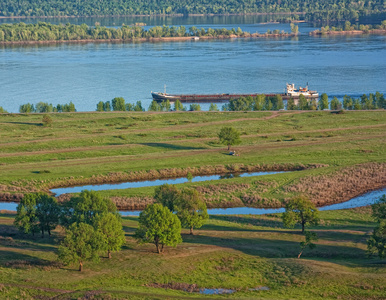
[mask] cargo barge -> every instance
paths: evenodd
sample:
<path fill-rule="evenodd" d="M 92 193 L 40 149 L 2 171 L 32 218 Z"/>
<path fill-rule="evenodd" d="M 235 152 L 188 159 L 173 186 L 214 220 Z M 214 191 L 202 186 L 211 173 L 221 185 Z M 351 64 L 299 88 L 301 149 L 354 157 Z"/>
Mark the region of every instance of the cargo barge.
<path fill-rule="evenodd" d="M 182 103 L 201 103 L 220 102 L 224 102 L 228 101 L 232 99 L 237 99 L 250 96 L 255 97 L 262 94 L 257 93 L 245 94 L 181 94 L 179 95 L 167 94 L 166 91 L 164 93 L 160 92 L 151 92 L 153 99 L 158 102 L 162 102 L 168 100 L 171 102 L 174 102 L 178 99 Z M 283 100 L 287 100 L 293 98 L 294 100 L 299 99 L 299 96 L 302 95 L 309 99 L 318 99 L 319 95 L 316 91 L 312 91 L 307 88 L 309 87 L 296 89 L 294 84 L 286 84 L 286 93 L 279 93 L 263 94 L 267 97 L 273 97 L 279 95 L 281 96 Z"/>

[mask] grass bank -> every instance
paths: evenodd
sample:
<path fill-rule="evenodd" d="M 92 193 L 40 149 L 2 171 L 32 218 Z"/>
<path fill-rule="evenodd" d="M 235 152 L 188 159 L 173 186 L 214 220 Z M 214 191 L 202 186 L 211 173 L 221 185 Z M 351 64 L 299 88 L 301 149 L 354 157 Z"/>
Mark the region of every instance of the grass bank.
<path fill-rule="evenodd" d="M 209 299 L 360 299 L 383 299 L 386 285 L 386 272 L 385 263 L 376 258 L 367 259 L 365 254 L 366 240 L 375 223 L 371 217 L 369 207 L 350 210 L 321 212 L 321 225 L 309 229 L 319 235 L 316 249 L 304 251 L 301 259 L 296 258 L 299 251 L 299 244 L 303 237 L 299 234 L 300 228 L 290 230 L 282 228 L 280 215 L 248 216 L 243 215 L 225 216 L 211 216 L 209 222 L 193 236 L 188 235 L 188 230 L 183 230 L 183 243 L 176 248 L 168 248 L 163 256 L 156 254 L 154 245 L 138 245 L 132 236 L 138 225 L 136 217 L 124 217 L 123 222 L 126 235 L 126 244 L 121 252 L 113 254 L 113 259 L 102 258 L 99 264 L 89 262 L 85 264 L 85 271 L 81 273 L 74 267 L 61 265 L 56 261 L 57 241 L 62 238 L 63 232 L 59 229 L 55 230 L 52 238 L 29 237 L 18 233 L 12 225 L 14 215 L 0 214 L 0 286 L 2 297 L 29 299 L 47 297 L 58 299 L 96 298 L 109 299 L 202 299 L 203 295 L 180 289 L 222 288 L 236 290 L 234 294 L 219 296 L 204 296 Z"/>
<path fill-rule="evenodd" d="M 253 178 L 237 178 L 183 185 L 198 188 L 205 196 L 210 207 L 224 207 L 246 205 L 260 207 L 280 207 L 285 199 L 299 193 L 307 193 L 318 205 L 323 201 L 328 204 L 355 196 L 372 189 L 386 185 L 385 166 L 386 160 L 385 139 L 386 111 L 350 111 L 340 115 L 328 111 L 316 112 L 285 111 L 281 112 L 187 112 L 147 113 L 123 112 L 99 113 L 65 113 L 51 114 L 53 121 L 52 127 L 42 126 L 42 114 L 0 114 L 0 162 L 2 170 L 0 174 L 0 189 L 2 200 L 17 200 L 27 191 L 46 191 L 50 188 L 84 184 L 168 177 L 173 177 L 190 172 L 197 175 L 227 171 L 284 169 L 289 166 L 300 167 L 300 171 Z M 137 189 L 105 191 L 104 194 L 127 206 L 145 201 L 150 201 L 155 188 L 139 188 Z M 229 156 L 224 145 L 219 144 L 217 134 L 223 126 L 232 126 L 241 132 L 241 144 L 234 147 L 241 156 Z M 320 166 L 315 169 L 308 166 Z"/>

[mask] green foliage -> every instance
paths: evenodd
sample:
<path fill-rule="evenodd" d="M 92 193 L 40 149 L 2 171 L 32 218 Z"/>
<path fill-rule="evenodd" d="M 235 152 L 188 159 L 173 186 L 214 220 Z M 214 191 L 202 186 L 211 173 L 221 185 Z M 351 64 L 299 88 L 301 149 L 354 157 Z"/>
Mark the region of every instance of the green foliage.
<path fill-rule="evenodd" d="M 79 222 L 77 223 L 84 222 L 88 224 L 93 224 L 94 221 L 93 218 L 100 214 L 111 212 L 112 213 L 116 213 L 117 209 L 115 205 L 109 198 L 103 197 L 97 192 L 93 191 L 84 190 L 78 195 L 71 197 L 71 199 L 62 205 L 61 224 L 66 227 L 70 226 L 72 223 Z"/>
<path fill-rule="evenodd" d="M 51 230 L 55 229 L 59 223 L 59 219 L 61 211 L 60 207 L 55 198 L 43 193 L 37 194 L 36 207 L 36 216 L 39 222 L 39 227 L 43 237 L 46 230 L 51 237 Z"/>
<path fill-rule="evenodd" d="M 106 212 L 96 216 L 93 222 L 94 227 L 96 231 L 97 231 L 101 234 L 103 243 L 101 250 L 107 251 L 108 258 L 111 258 L 111 252 L 116 251 L 120 251 L 122 246 L 125 242 L 125 234 L 122 228 L 122 220 L 120 215 L 117 213 Z"/>
<path fill-rule="evenodd" d="M 104 104 L 104 111 L 108 112 L 111 111 L 111 106 L 110 101 L 106 101 Z"/>
<path fill-rule="evenodd" d="M 301 94 L 300 96 L 299 94 L 298 104 L 298 108 L 301 110 L 308 110 L 309 108 L 308 102 L 305 96 Z"/>
<path fill-rule="evenodd" d="M 285 213 L 282 214 L 282 220 L 285 227 L 292 228 L 297 224 L 300 224 L 302 227 L 302 233 L 304 233 L 304 229 L 306 225 L 318 225 L 319 221 L 318 211 L 314 204 L 305 196 L 297 196 L 288 201 L 285 207 Z"/>
<path fill-rule="evenodd" d="M 192 182 L 193 178 L 194 178 L 191 172 L 188 172 L 187 176 L 187 180 L 190 182 Z"/>
<path fill-rule="evenodd" d="M 168 99 L 165 101 L 161 102 L 160 106 L 160 110 L 163 111 L 170 111 L 171 109 L 171 105 L 169 99 Z"/>
<path fill-rule="evenodd" d="M 217 104 L 215 104 L 211 103 L 209 109 L 209 111 L 219 111 L 219 110 L 217 106 Z"/>
<path fill-rule="evenodd" d="M 53 105 L 46 102 L 38 102 L 36 105 L 35 112 L 40 113 L 48 113 L 53 112 Z"/>
<path fill-rule="evenodd" d="M 199 104 L 190 104 L 190 106 L 189 110 L 192 111 L 201 111 L 201 108 Z"/>
<path fill-rule="evenodd" d="M 174 111 L 181 111 L 183 110 L 183 106 L 179 99 L 177 99 L 174 104 Z"/>
<path fill-rule="evenodd" d="M 307 247 L 312 250 L 313 249 L 317 246 L 312 242 L 314 241 L 318 241 L 318 239 L 317 234 L 312 232 L 306 231 L 305 234 L 305 241 L 302 241 L 300 244 L 300 253 L 298 254 L 298 258 L 300 258 L 303 252 Z"/>
<path fill-rule="evenodd" d="M 25 104 L 21 105 L 20 104 L 19 111 L 21 113 L 31 113 L 36 112 L 34 105 L 30 103 Z"/>
<path fill-rule="evenodd" d="M 17 207 L 17 213 L 14 221 L 14 225 L 22 232 L 26 234 L 31 233 L 33 234 L 39 231 L 38 220 L 36 213 L 36 195 L 31 193 L 27 193 L 29 194 L 25 194 L 23 198 Z"/>
<path fill-rule="evenodd" d="M 158 203 L 156 203 L 147 206 L 140 214 L 139 221 L 139 226 L 135 234 L 136 239 L 141 243 L 154 243 L 159 254 L 163 252 L 165 246 L 175 246 L 182 242 L 181 233 L 181 223 L 177 216 L 175 215 L 167 208 Z"/>
<path fill-rule="evenodd" d="M 240 134 L 240 132 L 234 128 L 232 127 L 223 127 L 220 131 L 218 135 L 219 139 L 221 143 L 228 146 L 228 150 L 230 150 L 230 146 L 236 145 L 241 143 Z"/>
<path fill-rule="evenodd" d="M 340 102 L 337 98 L 338 97 L 333 97 L 333 98 L 330 103 L 330 109 L 333 110 L 340 110 L 342 108 L 342 104 Z"/>
<path fill-rule="evenodd" d="M 371 205 L 372 209 L 372 214 L 374 218 L 378 220 L 378 222 L 379 222 L 386 219 L 386 195 L 383 195 L 375 204 Z"/>
<path fill-rule="evenodd" d="M 102 101 L 98 102 L 96 111 L 101 112 L 105 110 L 104 107 L 104 103 L 105 102 Z"/>
<path fill-rule="evenodd" d="M 171 212 L 175 212 L 175 206 L 179 198 L 180 194 L 176 187 L 174 185 L 164 184 L 163 185 L 156 187 L 155 190 L 154 197 L 157 203 L 159 203 L 164 206 L 168 208 Z"/>
<path fill-rule="evenodd" d="M 142 105 L 141 101 L 137 101 L 135 105 L 133 110 L 139 112 L 145 111 L 145 110 L 142 106 Z"/>
<path fill-rule="evenodd" d="M 150 105 L 148 111 L 161 111 L 161 106 L 156 102 L 158 101 L 153 100 Z"/>
<path fill-rule="evenodd" d="M 190 228 L 190 232 L 193 236 L 193 229 L 202 227 L 202 226 L 209 217 L 206 206 L 205 202 L 201 199 L 199 193 L 194 189 L 183 189 L 180 194 L 176 207 L 177 215 L 180 220 L 183 227 Z"/>
<path fill-rule="evenodd" d="M 0 113 L 8 113 L 4 108 L 0 106 Z"/>
<path fill-rule="evenodd" d="M 116 97 L 112 99 L 112 105 L 113 111 L 126 111 L 125 102 L 124 98 L 120 97 Z"/>
<path fill-rule="evenodd" d="M 98 253 L 105 247 L 102 236 L 99 231 L 94 230 L 94 229 L 91 225 L 84 223 L 73 223 L 66 230 L 66 234 L 64 239 L 60 245 L 58 251 L 58 256 L 59 260 L 66 264 L 70 264 L 79 263 L 79 271 L 83 271 L 83 265 L 84 261 L 88 260 L 99 261 L 99 257 Z"/>
<path fill-rule="evenodd" d="M 386 258 L 386 220 L 381 220 L 378 225 L 374 228 L 372 236 L 367 240 L 367 253 L 370 255 L 374 255 L 372 254 L 378 253 L 379 258 L 382 259 Z"/>
<path fill-rule="evenodd" d="M 329 107 L 328 95 L 325 93 L 323 93 L 320 98 L 319 101 L 318 106 L 320 110 L 328 109 Z"/>
<path fill-rule="evenodd" d="M 298 108 L 296 104 L 295 106 L 294 100 L 295 99 L 291 98 L 287 100 L 287 110 L 296 110 Z"/>
<path fill-rule="evenodd" d="M 49 115 L 45 114 L 42 119 L 43 126 L 46 126 L 47 127 L 52 125 L 53 121 L 51 117 Z"/>

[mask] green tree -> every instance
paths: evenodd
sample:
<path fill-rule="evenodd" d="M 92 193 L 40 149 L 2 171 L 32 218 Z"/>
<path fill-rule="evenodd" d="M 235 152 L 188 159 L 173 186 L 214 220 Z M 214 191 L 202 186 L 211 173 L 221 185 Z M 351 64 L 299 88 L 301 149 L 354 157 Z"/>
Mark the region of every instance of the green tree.
<path fill-rule="evenodd" d="M 220 131 L 218 135 L 219 138 L 221 143 L 228 146 L 228 151 L 230 150 L 230 146 L 236 145 L 241 143 L 240 134 L 240 132 L 232 127 L 223 127 Z"/>
<path fill-rule="evenodd" d="M 148 111 L 161 111 L 161 106 L 156 102 L 158 101 L 153 100 L 150 105 Z"/>
<path fill-rule="evenodd" d="M 141 243 L 151 243 L 155 244 L 158 254 L 163 253 L 164 249 L 164 246 L 175 246 L 182 242 L 181 233 L 181 223 L 177 216 L 174 214 L 167 208 L 158 203 L 155 203 L 147 206 L 140 214 L 139 219 L 139 227 L 135 234 L 136 239 Z"/>
<path fill-rule="evenodd" d="M 353 108 L 353 102 L 352 98 L 346 95 L 344 95 L 343 100 L 343 108 L 347 110 L 352 110 Z"/>
<path fill-rule="evenodd" d="M 145 111 L 145 110 L 142 106 L 142 105 L 141 101 L 137 101 L 134 107 L 134 111 Z"/>
<path fill-rule="evenodd" d="M 217 104 L 215 104 L 211 103 L 209 109 L 209 111 L 219 111 L 219 110 L 217 106 Z"/>
<path fill-rule="evenodd" d="M 58 251 L 58 256 L 59 260 L 66 264 L 70 264 L 79 263 L 79 271 L 83 271 L 83 263 L 88 260 L 99 261 L 99 256 L 98 254 L 104 246 L 102 237 L 100 233 L 94 229 L 91 225 L 84 223 L 72 223 L 66 231 L 66 234 L 64 239 L 60 245 Z"/>
<path fill-rule="evenodd" d="M 372 205 L 371 204 L 372 212 L 372 216 L 380 222 L 382 220 L 386 219 L 386 195 L 383 195 L 377 202 Z"/>
<path fill-rule="evenodd" d="M 294 100 L 295 99 L 291 98 L 289 100 L 288 98 L 287 105 L 287 110 L 296 110 L 298 107 L 295 105 Z"/>
<path fill-rule="evenodd" d="M 84 222 L 88 224 L 93 224 L 94 220 L 93 219 L 99 214 L 107 213 L 109 212 L 116 213 L 117 209 L 114 203 L 108 198 L 101 196 L 97 191 L 93 191 L 83 190 L 79 195 L 71 197 L 69 201 L 65 202 L 62 206 L 61 223 L 63 226 L 67 227 L 76 222 Z"/>
<path fill-rule="evenodd" d="M 284 226 L 289 228 L 293 228 L 296 224 L 300 224 L 302 228 L 302 233 L 304 233 L 305 226 L 309 224 L 312 225 L 317 225 L 319 221 L 318 211 L 314 204 L 305 196 L 297 196 L 288 201 L 285 207 L 285 212 L 282 214 L 282 218 Z"/>
<path fill-rule="evenodd" d="M 201 108 L 199 104 L 190 104 L 190 106 L 189 110 L 192 111 L 201 111 Z"/>
<path fill-rule="evenodd" d="M 202 227 L 202 226 L 209 217 L 207 212 L 207 208 L 205 202 L 201 199 L 199 194 L 196 190 L 192 189 L 183 189 L 180 194 L 176 207 L 177 215 L 180 220 L 183 227 L 190 228 L 190 234 L 193 235 L 193 229 Z"/>
<path fill-rule="evenodd" d="M 98 102 L 96 111 L 100 112 L 104 111 L 104 103 L 105 102 L 101 101 L 99 102 Z"/>
<path fill-rule="evenodd" d="M 161 102 L 160 109 L 161 107 L 161 111 L 170 111 L 171 109 L 171 105 L 169 99 L 168 99 L 165 101 Z"/>
<path fill-rule="evenodd" d="M 307 110 L 309 109 L 308 102 L 305 96 L 301 94 L 299 97 L 298 102 L 298 106 L 300 110 Z"/>
<path fill-rule="evenodd" d="M 183 110 L 183 106 L 179 99 L 177 99 L 174 104 L 174 111 L 179 111 Z"/>
<path fill-rule="evenodd" d="M 314 241 L 318 241 L 318 238 L 316 233 L 306 231 L 305 234 L 305 241 L 302 241 L 300 244 L 300 253 L 299 253 L 297 258 L 300 258 L 303 252 L 307 247 L 312 250 L 313 249 L 317 246 L 312 242 Z"/>
<path fill-rule="evenodd" d="M 163 185 L 156 187 L 154 197 L 157 203 L 159 203 L 164 206 L 168 208 L 171 212 L 175 212 L 175 206 L 180 196 L 180 192 L 178 190 L 174 185 L 164 184 Z"/>
<path fill-rule="evenodd" d="M 106 101 L 104 104 L 104 111 L 111 111 L 111 106 L 110 101 Z"/>
<path fill-rule="evenodd" d="M 386 258 L 386 220 L 381 220 L 375 228 L 374 228 L 372 236 L 367 240 L 367 253 L 370 255 L 376 254 L 377 252 L 380 259 Z"/>
<path fill-rule="evenodd" d="M 27 103 L 28 104 L 24 104 L 19 107 L 19 112 L 22 113 L 31 113 L 36 112 L 35 108 L 33 104 Z"/>
<path fill-rule="evenodd" d="M 328 95 L 325 93 L 324 92 L 321 96 L 321 98 L 319 100 L 318 106 L 320 110 L 328 109 L 329 107 Z"/>
<path fill-rule="evenodd" d="M 126 109 L 125 105 L 125 101 L 123 97 L 116 97 L 114 98 L 113 98 L 111 102 L 112 102 L 112 107 L 114 111 L 125 111 Z"/>
<path fill-rule="evenodd" d="M 122 221 L 120 215 L 117 213 L 113 213 L 109 212 L 105 213 L 96 216 L 93 223 L 95 228 L 101 235 L 103 243 L 102 250 L 107 251 L 108 258 L 111 258 L 111 251 L 120 251 L 122 246 L 125 242 L 125 234 L 122 228 Z"/>
<path fill-rule="evenodd" d="M 26 193 L 19 204 L 18 203 L 16 216 L 14 221 L 14 225 L 22 232 L 26 234 L 30 233 L 34 234 L 39 231 L 38 223 L 38 219 L 36 215 L 36 195 L 31 193 Z"/>
<path fill-rule="evenodd" d="M 260 94 L 256 96 L 253 103 L 253 110 L 256 111 L 260 111 L 264 109 L 264 107 L 266 96 L 264 94 Z"/>
<path fill-rule="evenodd" d="M 35 111 L 38 113 L 48 113 L 53 112 L 53 105 L 45 102 L 38 102 L 36 105 Z"/>
<path fill-rule="evenodd" d="M 341 106 L 342 108 L 340 101 L 336 98 L 338 97 L 333 97 L 332 101 L 331 99 L 330 108 L 332 110 L 337 110 L 341 109 Z"/>
<path fill-rule="evenodd" d="M 0 106 L 0 113 L 8 113 L 4 108 Z"/>
<path fill-rule="evenodd" d="M 59 219 L 61 211 L 60 207 L 55 198 L 44 193 L 38 193 L 36 196 L 37 200 L 36 201 L 36 216 L 39 222 L 39 227 L 43 237 L 46 230 L 51 237 L 51 230 L 55 229 L 59 223 Z"/>

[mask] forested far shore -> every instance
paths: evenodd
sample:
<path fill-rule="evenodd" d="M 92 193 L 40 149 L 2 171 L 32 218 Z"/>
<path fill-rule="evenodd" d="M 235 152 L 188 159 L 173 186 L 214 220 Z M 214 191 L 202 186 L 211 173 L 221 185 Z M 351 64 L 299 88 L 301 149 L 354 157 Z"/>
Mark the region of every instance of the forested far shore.
<path fill-rule="evenodd" d="M 140 26 L 123 25 L 118 28 L 109 28 L 102 26 L 89 26 L 85 24 L 79 25 L 69 24 L 71 23 L 57 25 L 44 22 L 39 22 L 36 24 L 26 24 L 22 22 L 13 24 L 4 24 L 0 25 L 0 43 L 20 43 L 29 42 L 33 43 L 50 42 L 66 42 L 71 41 L 75 42 L 90 41 L 127 41 L 138 40 L 165 39 L 169 40 L 174 39 L 188 39 L 193 37 L 212 38 L 219 38 L 271 36 L 286 36 L 298 34 L 298 26 L 293 24 L 290 27 L 291 33 L 278 30 L 268 30 L 263 34 L 245 32 L 238 28 L 229 29 L 223 28 L 216 29 L 208 28 L 198 28 L 194 25 L 188 29 L 184 26 L 156 26 L 152 27 L 147 30 Z"/>
<path fill-rule="evenodd" d="M 338 35 L 343 34 L 367 34 L 371 33 L 376 34 L 382 34 L 386 33 L 386 20 L 384 20 L 378 25 L 352 24 L 348 21 L 345 22 L 344 26 L 327 26 L 321 27 L 321 29 L 310 32 L 310 35 L 326 35 L 330 34 L 334 35 L 334 34 Z"/>
<path fill-rule="evenodd" d="M 5 0 L 0 2 L 0 16 L 12 17 L 19 16 L 104 16 L 131 15 L 166 15 L 181 14 L 185 15 L 192 14 L 243 14 L 254 13 L 301 12 L 306 13 L 306 20 L 320 21 L 325 19 L 331 21 L 354 20 L 361 16 L 368 15 L 372 13 L 384 12 L 385 9 L 383 0 L 366 1 L 332 0 L 319 1 L 315 0 L 293 0 L 279 1 L 273 0 L 259 1 L 233 0 L 216 1 L 194 0 L 187 0 L 175 1 L 167 0 L 163 1 L 151 0 L 146 1 L 122 0 L 113 1 L 103 0 L 96 2 L 92 0 L 76 1 L 78 0 L 27 0 L 23 1 Z"/>

